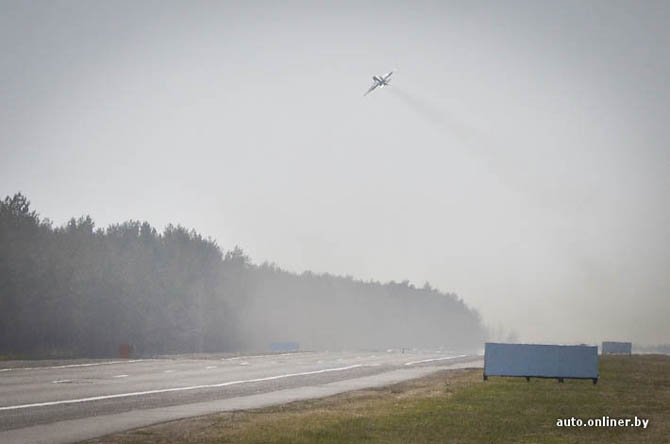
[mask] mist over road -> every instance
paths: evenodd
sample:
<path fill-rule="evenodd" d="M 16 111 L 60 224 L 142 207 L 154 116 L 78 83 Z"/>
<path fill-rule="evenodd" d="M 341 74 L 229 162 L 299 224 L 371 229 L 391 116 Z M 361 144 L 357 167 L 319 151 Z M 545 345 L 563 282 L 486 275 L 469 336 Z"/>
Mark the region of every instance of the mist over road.
<path fill-rule="evenodd" d="M 367 352 L 313 352 L 227 357 L 209 357 L 205 359 L 145 359 L 31 367 L 0 368 L 0 442 L 73 442 L 158 422 L 228 410 L 255 408 L 297 400 L 325 396 L 362 388 L 389 384 L 421 376 L 440 369 L 481 366 L 481 357 L 435 352 Z"/>

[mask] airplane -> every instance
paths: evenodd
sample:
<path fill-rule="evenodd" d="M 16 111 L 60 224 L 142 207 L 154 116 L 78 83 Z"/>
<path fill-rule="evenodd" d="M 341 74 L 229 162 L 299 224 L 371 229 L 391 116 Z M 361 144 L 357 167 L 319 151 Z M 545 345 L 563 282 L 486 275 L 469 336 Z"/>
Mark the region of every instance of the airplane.
<path fill-rule="evenodd" d="M 393 70 L 387 74 L 383 76 L 376 76 L 378 75 L 373 76 L 373 79 L 374 83 L 368 90 L 364 95 L 365 96 L 377 88 L 383 88 L 383 87 L 388 85 L 390 81 L 390 77 L 394 72 L 396 70 Z"/>

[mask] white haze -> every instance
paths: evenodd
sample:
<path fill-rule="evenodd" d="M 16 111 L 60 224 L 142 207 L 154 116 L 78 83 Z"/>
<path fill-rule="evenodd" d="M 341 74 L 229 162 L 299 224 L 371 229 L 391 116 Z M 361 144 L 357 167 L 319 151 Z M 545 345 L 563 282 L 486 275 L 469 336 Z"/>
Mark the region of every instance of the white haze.
<path fill-rule="evenodd" d="M 617 1 L 493 2 L 118 2 L 4 2 L 0 3 L 0 186 L 2 197 L 22 190 L 42 214 L 61 224 L 69 217 L 89 213 L 100 226 L 132 218 L 161 226 L 176 222 L 213 237 L 226 249 L 238 243 L 257 263 L 267 260 L 293 271 L 311 270 L 371 279 L 430 283 L 443 290 L 457 293 L 491 325 L 513 330 L 525 341 L 596 342 L 605 339 L 652 343 L 670 342 L 670 183 L 668 145 L 670 54 L 670 3 Z M 373 76 L 398 66 L 390 87 L 362 97 Z"/>

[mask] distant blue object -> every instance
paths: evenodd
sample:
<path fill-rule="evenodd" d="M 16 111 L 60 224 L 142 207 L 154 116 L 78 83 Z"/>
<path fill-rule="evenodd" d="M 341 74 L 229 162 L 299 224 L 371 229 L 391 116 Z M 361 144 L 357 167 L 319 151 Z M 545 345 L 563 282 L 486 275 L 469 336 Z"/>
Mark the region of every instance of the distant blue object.
<path fill-rule="evenodd" d="M 275 343 L 271 343 L 269 346 L 270 352 L 294 352 L 299 350 L 299 344 L 296 342 L 279 342 Z"/>
<path fill-rule="evenodd" d="M 598 346 L 582 346 L 523 344 L 485 343 L 485 354 L 484 381 L 490 376 L 508 376 L 525 377 L 528 381 L 531 377 L 542 378 L 557 378 L 561 383 L 565 379 L 591 379 L 595 385 L 599 377 L 598 368 Z"/>
<path fill-rule="evenodd" d="M 603 341 L 601 349 L 602 354 L 621 354 L 632 355 L 632 342 L 625 342 Z"/>

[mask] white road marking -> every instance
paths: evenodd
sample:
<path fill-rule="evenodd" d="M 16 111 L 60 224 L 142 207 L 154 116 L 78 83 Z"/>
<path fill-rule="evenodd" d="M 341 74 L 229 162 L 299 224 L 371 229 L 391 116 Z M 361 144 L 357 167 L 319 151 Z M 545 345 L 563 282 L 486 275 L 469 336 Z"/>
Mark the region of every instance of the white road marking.
<path fill-rule="evenodd" d="M 408 362 L 403 365 L 407 366 L 412 365 L 420 363 L 437 361 L 454 359 L 468 356 L 466 355 L 460 355 L 456 356 L 446 357 L 440 358 L 436 358 L 428 359 L 417 361 Z"/>
<path fill-rule="evenodd" d="M 241 362 L 240 364 L 241 366 L 245 366 L 249 365 L 249 363 L 245 361 L 246 362 Z"/>
<path fill-rule="evenodd" d="M 330 372 L 343 371 L 355 368 L 363 367 L 363 365 L 358 364 L 349 366 L 297 373 L 288 374 L 245 380 L 232 381 L 215 384 L 210 384 L 162 389 L 149 390 L 145 391 L 106 395 L 75 399 L 16 405 L 0 407 L 0 411 L 24 409 L 28 408 L 79 403 L 101 400 L 119 398 L 130 397 L 161 393 L 223 387 L 248 383 L 261 382 L 292 377 L 310 375 Z"/>
<path fill-rule="evenodd" d="M 73 381 L 71 380 L 63 379 L 65 380 L 56 380 L 51 382 L 55 384 L 67 383 L 71 383 Z"/>
<path fill-rule="evenodd" d="M 130 376 L 126 374 L 123 374 L 114 376 L 112 377 L 116 378 L 124 378 Z"/>
<path fill-rule="evenodd" d="M 216 366 L 207 366 L 206 369 L 211 369 L 218 368 Z"/>
<path fill-rule="evenodd" d="M 296 355 L 301 354 L 306 352 L 290 352 L 290 353 L 268 354 L 260 355 L 238 356 L 239 357 L 223 358 L 220 360 L 225 361 L 232 360 L 247 359 L 251 359 L 267 357 L 273 357 L 291 355 Z"/>
<path fill-rule="evenodd" d="M 15 370 L 29 370 L 52 369 L 72 368 L 81 367 L 86 367 L 115 364 L 132 363 L 138 362 L 147 361 L 147 359 L 138 359 L 136 360 L 113 361 L 94 363 L 72 364 L 46 367 L 22 367 L 8 368 L 0 369 L 0 372 Z"/>
<path fill-rule="evenodd" d="M 171 373 L 175 371 L 176 370 L 165 370 L 164 373 Z"/>

